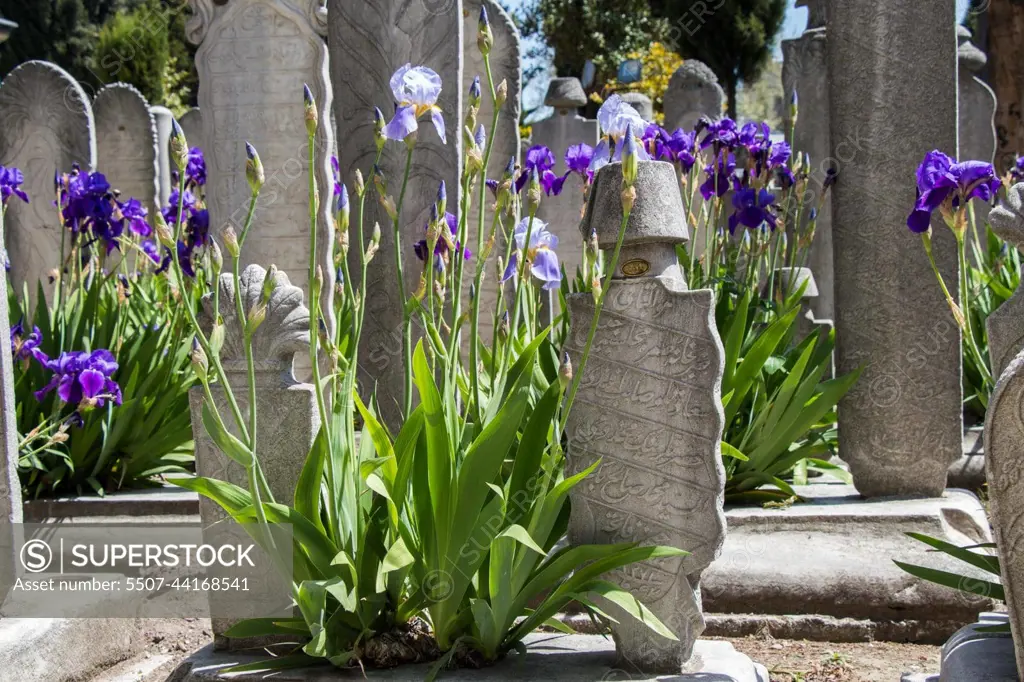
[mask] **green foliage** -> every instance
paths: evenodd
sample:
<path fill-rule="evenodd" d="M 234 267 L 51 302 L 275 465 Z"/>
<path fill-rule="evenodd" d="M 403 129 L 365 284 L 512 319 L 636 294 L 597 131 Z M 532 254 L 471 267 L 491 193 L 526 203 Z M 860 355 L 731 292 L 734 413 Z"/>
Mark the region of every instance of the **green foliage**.
<path fill-rule="evenodd" d="M 130 12 L 116 14 L 100 29 L 93 64 L 94 73 L 104 83 L 124 82 L 134 85 L 151 103 L 162 103 L 166 100 L 165 79 L 170 63 L 168 19 L 161 8 L 159 0 L 148 0 L 145 4 Z"/>
<path fill-rule="evenodd" d="M 728 96 L 728 112 L 735 119 L 737 110 L 737 88 L 740 83 L 751 83 L 758 78 L 770 58 L 775 39 L 782 26 L 787 4 L 786 0 L 721 0 L 715 3 L 696 2 L 692 0 L 650 0 L 650 9 L 654 16 L 667 21 L 670 26 L 669 41 L 677 52 L 685 58 L 694 58 L 706 63 L 719 78 Z"/>
<path fill-rule="evenodd" d="M 27 329 L 38 326 L 42 334 L 41 350 L 52 359 L 66 351 L 108 349 L 113 353 L 120 367 L 113 377 L 122 387 L 123 403 L 86 411 L 62 402 L 53 390 L 41 402 L 33 395 L 50 381 L 50 372 L 34 359 L 15 364 L 15 387 L 19 441 L 19 468 L 26 499 L 92 492 L 102 494 L 124 488 L 151 484 L 152 476 L 189 470 L 193 460 L 188 390 L 193 382 L 183 321 L 172 301 L 166 282 L 150 276 L 133 278 L 128 297 L 116 278 L 93 276 L 60 302 L 47 305 L 40 285 L 33 314 L 26 311 L 27 289 L 20 299 L 10 294 L 11 320 L 23 320 Z M 78 411 L 85 423 L 52 431 Z M 52 437 L 61 432 L 67 439 Z"/>

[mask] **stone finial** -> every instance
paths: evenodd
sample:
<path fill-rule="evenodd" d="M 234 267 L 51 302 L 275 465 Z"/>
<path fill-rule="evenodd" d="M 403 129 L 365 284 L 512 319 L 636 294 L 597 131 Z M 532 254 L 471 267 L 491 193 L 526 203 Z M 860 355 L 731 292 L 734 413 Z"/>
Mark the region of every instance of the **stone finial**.
<path fill-rule="evenodd" d="M 294 355 L 309 350 L 309 310 L 305 307 L 302 289 L 291 284 L 286 274 L 278 271 L 274 279 L 274 288 L 267 305 L 266 317 L 255 333 L 253 339 L 254 363 L 258 374 L 263 376 L 265 382 L 272 382 L 278 374 L 286 385 L 295 382 L 292 370 Z M 243 331 L 238 319 L 233 278 L 231 274 L 222 274 L 220 278 L 220 313 L 225 325 L 225 337 L 221 358 L 226 372 L 234 374 L 247 372 L 244 344 Z M 242 308 L 247 317 L 259 307 L 267 271 L 259 265 L 250 265 L 241 273 Z M 202 326 L 208 330 L 213 324 L 213 295 L 208 293 L 202 300 Z"/>
<path fill-rule="evenodd" d="M 981 71 L 987 63 L 987 55 L 971 42 L 972 35 L 969 29 L 963 26 L 958 26 L 957 32 L 959 48 L 958 49 L 958 62 L 961 67 L 972 73 L 977 73 Z"/>
<path fill-rule="evenodd" d="M 671 245 L 688 241 L 689 237 L 676 174 L 672 164 L 660 161 L 639 162 L 635 185 L 637 196 L 624 237 L 624 246 L 652 243 L 663 243 Z M 621 163 L 613 163 L 601 169 L 596 176 L 580 229 L 584 239 L 588 239 L 592 231 L 596 230 L 600 248 L 613 248 L 616 243 L 623 213 L 621 200 L 622 168 Z"/>
<path fill-rule="evenodd" d="M 653 102 L 646 94 L 639 92 L 625 92 L 620 95 L 622 100 L 632 105 L 645 121 L 652 121 L 654 116 Z"/>
<path fill-rule="evenodd" d="M 826 9 L 826 0 L 796 0 L 795 7 L 808 7 L 808 19 L 807 30 L 819 29 L 825 27 L 827 18 Z"/>
<path fill-rule="evenodd" d="M 556 77 L 550 81 L 544 104 L 559 110 L 574 110 L 586 105 L 588 100 L 579 78 L 571 77 Z"/>

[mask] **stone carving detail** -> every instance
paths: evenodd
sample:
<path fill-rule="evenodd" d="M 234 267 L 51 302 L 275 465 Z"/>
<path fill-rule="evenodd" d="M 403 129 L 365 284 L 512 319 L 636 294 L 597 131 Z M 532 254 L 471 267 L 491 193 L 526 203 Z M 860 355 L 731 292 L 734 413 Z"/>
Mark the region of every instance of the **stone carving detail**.
<path fill-rule="evenodd" d="M 613 629 L 620 658 L 642 669 L 678 673 L 692 654 L 694 643 L 704 629 L 699 586 L 701 574 L 719 554 L 725 535 L 723 500 L 724 473 L 719 452 L 724 419 L 720 396 L 724 357 L 714 320 L 712 291 L 688 291 L 673 246 L 688 239 L 674 167 L 662 162 L 640 163 L 637 201 L 625 237 L 620 264 L 642 260 L 650 266 L 643 275 L 631 276 L 620 266 L 612 282 L 568 427 L 570 471 L 577 473 L 600 459 L 600 467 L 573 491 L 570 536 L 574 543 L 637 542 L 675 546 L 691 552 L 687 557 L 656 560 L 614 572 L 608 578 L 635 593 L 679 638 L 679 643 L 664 639 L 624 616 Z M 596 229 L 602 250 L 614 249 L 620 220 L 621 164 L 612 164 L 599 172 L 580 232 Z M 595 307 L 589 293 L 570 297 L 572 327 L 567 350 L 578 367 Z"/>
<path fill-rule="evenodd" d="M 687 60 L 672 76 L 664 97 L 665 128 L 672 131 L 678 128 L 693 130 L 698 120 L 704 116 L 714 119 L 721 117 L 725 101 L 725 94 L 714 72 L 705 64 L 696 60 Z"/>
<path fill-rule="evenodd" d="M 47 283 L 48 273 L 58 264 L 62 236 L 56 211 L 53 205 L 54 193 L 53 179 L 55 171 L 69 172 L 74 162 L 86 169 L 93 169 L 96 161 L 96 137 L 92 107 L 83 89 L 67 72 L 52 63 L 31 60 L 11 71 L 0 86 L 0 165 L 20 168 L 25 176 L 24 188 L 31 198 L 29 205 L 12 199 L 5 220 L 6 245 L 11 265 L 10 276 L 18 292 L 26 281 L 33 296 L 38 282 L 42 281 L 48 296 L 52 289 Z"/>
<path fill-rule="evenodd" d="M 326 123 L 333 99 L 328 73 L 328 52 L 322 36 L 326 25 L 326 11 L 319 0 L 261 0 L 218 2 L 211 0 L 191 0 L 195 12 L 188 25 L 189 37 L 200 45 L 195 59 L 200 78 L 199 102 L 202 112 L 203 133 L 198 141 L 204 142 L 208 174 L 206 198 L 212 227 L 218 231 L 231 224 L 240 235 L 247 214 L 251 192 L 245 177 L 245 141 L 251 142 L 259 153 L 267 175 L 242 257 L 243 263 L 276 264 L 298 285 L 308 292 L 309 254 L 309 151 L 304 121 L 303 82 L 309 85 L 318 103 L 322 122 L 315 137 L 314 170 L 322 201 L 317 215 L 319 262 L 325 274 L 324 311 L 329 313 L 334 269 L 324 251 L 333 237 L 331 210 L 333 182 L 329 163 L 334 133 Z"/>
<path fill-rule="evenodd" d="M 545 100 L 545 105 L 554 108 L 564 115 L 570 110 L 574 110 L 586 105 L 588 100 L 580 80 L 574 77 L 555 77 L 550 81 Z"/>
<path fill-rule="evenodd" d="M 961 334 L 937 285 L 919 237 L 905 228 L 906 215 L 916 196 L 915 168 L 931 149 L 956 152 L 956 124 L 954 3 L 899 2 L 896 8 L 891 0 L 834 0 L 829 4 L 828 65 L 831 140 L 836 158 L 847 157 L 832 195 L 838 374 L 844 374 L 864 365 L 864 372 L 839 407 L 839 433 L 843 460 L 849 463 L 857 490 L 868 497 L 913 494 L 939 496 L 944 491 L 948 466 L 962 454 Z M 941 272 L 956 298 L 957 258 L 952 232 L 938 218 L 934 225 L 934 253 Z M 872 111 L 869 125 L 861 114 Z"/>
<path fill-rule="evenodd" d="M 991 368 L 994 375 L 999 376 L 1017 353 L 1024 349 L 1024 294 L 1018 290 L 1015 294 L 992 313 L 986 322 L 989 340 Z M 1018 184 L 1008 189 L 1005 202 L 992 210 L 988 216 L 992 229 L 1002 239 L 1018 248 L 1024 248 L 1024 184 Z"/>
<path fill-rule="evenodd" d="M 991 399 L 985 425 L 984 444 L 987 477 L 991 501 L 989 511 L 1000 558 L 1002 584 L 1005 592 L 1018 670 L 1024 670 L 1024 567 L 1024 459 L 1020 456 L 1024 443 L 1024 351 L 1014 357 L 1000 377 Z"/>
<path fill-rule="evenodd" d="M 122 200 L 128 197 L 137 198 L 149 211 L 151 218 L 160 206 L 159 199 L 157 146 L 157 133 L 155 120 L 145 99 L 139 91 L 125 82 L 105 86 L 97 95 L 93 104 L 97 139 L 97 168 L 106 176 L 112 187 L 121 191 Z"/>
<path fill-rule="evenodd" d="M 350 184 L 358 168 L 369 183 L 375 155 L 373 109 L 376 105 L 388 116 L 395 110 L 388 80 L 405 63 L 422 64 L 435 70 L 442 78 L 443 88 L 439 101 L 448 131 L 448 145 L 443 145 L 430 124 L 421 125 L 403 211 L 401 241 L 406 248 L 421 238 L 441 180 L 446 181 L 449 207 L 459 206 L 459 163 L 462 137 L 460 116 L 464 94 L 462 67 L 464 17 L 462 0 L 439 2 L 399 2 L 395 0 L 329 0 L 330 44 L 335 56 L 331 62 L 331 77 L 339 92 L 346 93 L 334 105 L 342 180 Z M 382 415 L 388 424 L 395 425 L 402 400 L 403 384 L 402 334 L 401 327 L 403 302 L 399 300 L 393 258 L 377 257 L 369 274 L 367 308 L 361 352 L 361 384 L 376 387 Z M 376 221 L 383 227 L 380 254 L 393 253 L 391 221 L 376 201 L 367 201 L 364 227 L 367 241 Z M 385 147 L 379 164 L 392 186 L 400 185 L 407 155 L 404 145 L 392 142 Z M 407 293 L 415 290 L 420 274 L 415 267 L 405 268 Z M 354 248 L 348 252 L 353 273 L 359 256 Z M 352 209 L 352 226 L 359 226 L 358 205 Z M 359 243 L 354 234 L 351 243 Z"/>

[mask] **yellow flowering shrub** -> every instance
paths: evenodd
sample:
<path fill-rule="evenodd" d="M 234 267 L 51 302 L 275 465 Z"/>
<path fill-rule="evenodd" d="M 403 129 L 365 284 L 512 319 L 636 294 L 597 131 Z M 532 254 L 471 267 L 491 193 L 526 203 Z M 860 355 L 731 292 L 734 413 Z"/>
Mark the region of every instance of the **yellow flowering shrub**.
<path fill-rule="evenodd" d="M 628 59 L 640 59 L 642 63 L 642 79 L 638 82 L 620 86 L 615 79 L 611 79 L 606 85 L 603 91 L 604 96 L 623 90 L 642 92 L 650 97 L 654 105 L 655 119 L 660 125 L 663 121 L 663 98 L 672 75 L 683 63 L 684 59 L 660 42 L 652 42 L 648 50 L 632 52 L 628 55 Z M 601 93 L 591 93 L 591 100 L 601 104 L 604 99 Z"/>

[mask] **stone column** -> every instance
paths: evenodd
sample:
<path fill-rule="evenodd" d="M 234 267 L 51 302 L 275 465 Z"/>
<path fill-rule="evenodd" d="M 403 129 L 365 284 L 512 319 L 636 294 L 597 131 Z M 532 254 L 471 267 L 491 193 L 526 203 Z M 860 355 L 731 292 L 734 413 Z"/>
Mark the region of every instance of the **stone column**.
<path fill-rule="evenodd" d="M 710 290 L 688 291 L 673 247 L 689 238 L 673 165 L 662 162 L 641 162 L 636 186 L 637 198 L 591 352 L 568 424 L 570 472 L 578 473 L 602 458 L 601 466 L 573 490 L 570 535 L 573 544 L 635 542 L 673 546 L 692 552 L 685 557 L 652 561 L 610 573 L 608 579 L 631 591 L 678 636 L 677 643 L 663 638 L 624 615 L 613 627 L 619 658 L 644 670 L 679 673 L 704 628 L 699 586 L 702 573 L 719 553 L 725 537 L 723 502 L 724 471 L 719 450 L 724 418 L 720 396 L 724 356 L 714 319 L 714 295 Z M 594 228 L 607 259 L 615 245 L 621 220 L 621 164 L 615 163 L 598 172 L 581 230 L 586 235 Z M 575 367 L 579 367 L 595 307 L 590 293 L 570 297 L 572 327 L 567 349 Z"/>
<path fill-rule="evenodd" d="M 827 171 L 833 166 L 829 120 L 829 85 L 826 60 L 826 30 L 824 22 L 824 0 L 800 0 L 798 6 L 809 6 L 809 20 L 807 30 L 798 39 L 782 41 L 782 50 L 784 55 L 782 77 L 786 103 L 784 107 L 783 130 L 796 152 L 806 152 L 811 158 L 811 174 L 805 197 L 805 207 L 799 233 L 804 235 L 811 207 L 818 211 L 814 237 L 809 247 L 807 264 L 814 273 L 820 294 L 814 304 L 814 312 L 819 318 L 832 319 L 835 313 L 832 219 L 832 197 L 822 199 Z M 799 98 L 799 114 L 794 127 L 788 102 L 795 91 Z M 790 243 L 795 245 L 797 235 L 794 229 L 790 229 Z"/>
<path fill-rule="evenodd" d="M 266 319 L 256 332 L 253 343 L 256 378 L 257 426 L 256 453 L 277 502 L 291 505 L 296 484 L 320 424 L 314 386 L 297 382 L 292 370 L 295 353 L 309 353 L 309 314 L 303 303 L 303 291 L 291 284 L 286 274 L 280 271 L 276 278 L 276 287 L 269 301 Z M 236 314 L 235 291 L 231 275 L 223 274 L 220 279 L 220 312 L 225 324 L 225 340 L 221 357 L 228 379 L 244 418 L 248 418 L 248 374 L 244 351 L 242 329 Z M 248 489 L 247 473 L 243 467 L 218 450 L 203 426 L 202 411 L 204 399 L 202 386 L 190 390 L 190 403 L 196 454 L 196 470 L 199 475 L 232 483 Z M 240 276 L 244 310 L 248 313 L 259 301 L 266 271 L 258 265 L 249 265 Z M 218 505 L 204 497 L 200 497 L 200 514 L 204 528 L 224 519 L 226 515 Z M 215 385 L 212 389 L 219 410 L 229 430 L 237 436 L 239 432 L 224 394 Z M 204 297 L 201 323 L 208 329 L 213 325 L 212 294 Z M 219 645 L 226 645 L 222 635 L 232 622 L 214 616 L 213 629 Z"/>
<path fill-rule="evenodd" d="M 122 200 L 132 197 L 140 201 L 148 209 L 151 218 L 160 207 L 158 177 L 157 132 L 154 118 L 145 99 L 139 91 L 125 82 L 105 86 L 97 95 L 93 104 L 97 134 L 97 169 L 106 176 L 112 187 L 121 191 Z"/>
<path fill-rule="evenodd" d="M 993 375 L 997 377 L 1006 369 L 1010 362 L 1024 347 L 1024 293 L 1019 288 L 1012 297 L 991 313 L 986 322 L 989 344 L 989 354 Z M 1019 249 L 1024 248 L 1024 184 L 1017 184 L 1007 191 L 1006 201 L 991 211 L 989 217 L 992 229 L 1000 238 Z"/>
<path fill-rule="evenodd" d="M 57 211 L 53 204 L 55 199 L 54 171 L 69 172 L 74 162 L 91 171 L 96 164 L 96 136 L 92 107 L 85 92 L 72 76 L 56 65 L 41 61 L 30 61 L 19 66 L 8 74 L 0 87 L 0 165 L 19 168 L 25 176 L 24 188 L 32 202 L 11 201 L 5 220 L 5 237 L 11 268 L 10 275 L 17 292 L 21 293 L 23 284 L 27 282 L 33 298 L 41 280 L 48 297 L 54 288 L 47 284 L 49 272 L 58 267 L 62 235 Z"/>
<path fill-rule="evenodd" d="M 566 172 L 564 156 L 569 146 L 582 143 L 595 147 L 599 139 L 599 128 L 596 120 L 588 120 L 577 114 L 578 109 L 586 105 L 587 98 L 578 78 L 554 78 L 550 83 L 544 104 L 556 110 L 552 117 L 533 124 L 531 142 L 536 145 L 543 145 L 551 148 L 556 160 L 555 172 L 560 175 Z M 572 280 L 583 261 L 583 242 L 579 228 L 584 202 L 584 182 L 578 175 L 573 174 L 565 182 L 562 193 L 556 197 L 544 197 L 538 210 L 538 217 L 548 223 L 550 231 L 559 238 L 558 254 L 567 276 Z"/>
<path fill-rule="evenodd" d="M 665 127 L 670 133 L 681 127 L 684 131 L 692 131 L 700 118 L 706 116 L 712 119 L 721 117 L 725 104 L 725 94 L 714 73 L 706 64 L 696 60 L 687 60 L 676 71 L 671 78 L 664 97 Z"/>
<path fill-rule="evenodd" d="M 159 200 L 161 206 L 166 206 L 169 200 L 171 188 L 171 166 L 169 144 L 173 120 L 173 113 L 165 107 L 159 106 L 152 106 L 149 111 L 155 119 L 157 134 L 157 161 Z"/>
<path fill-rule="evenodd" d="M 827 49 L 832 155 L 840 169 L 833 197 L 833 219 L 838 373 L 846 373 L 864 365 L 864 374 L 839 406 L 839 455 L 850 464 L 857 490 L 868 497 L 905 494 L 940 496 L 945 486 L 947 468 L 961 453 L 963 439 L 960 332 L 934 278 L 919 237 L 905 227 L 916 196 L 916 169 L 927 152 L 936 148 L 953 155 L 957 152 L 955 74 L 956 64 L 955 3 L 951 0 L 926 3 L 885 0 L 830 0 Z M 938 217 L 934 224 L 934 254 L 954 297 L 957 293 L 957 268 L 954 238 Z"/>
<path fill-rule="evenodd" d="M 324 269 L 323 312 L 329 317 L 334 268 L 325 252 L 333 238 L 331 153 L 333 132 L 326 123 L 333 99 L 328 73 L 328 53 L 324 40 L 327 18 L 321 0 L 189 0 L 194 12 L 187 25 L 187 38 L 199 46 L 195 59 L 200 81 L 199 93 L 208 177 L 206 200 L 212 229 L 219 232 L 228 224 L 240 235 L 248 212 L 251 192 L 245 177 L 245 141 L 256 147 L 266 172 L 266 180 L 242 257 L 243 264 L 273 262 L 308 294 L 310 236 L 309 177 L 313 171 L 322 200 L 317 216 L 318 246 L 317 263 Z M 322 123 L 316 133 L 313 166 L 310 170 L 308 138 L 304 121 L 303 84 L 308 84 L 317 102 Z"/>
<path fill-rule="evenodd" d="M 448 133 L 447 145 L 442 143 L 428 121 L 421 125 L 402 216 L 401 235 L 403 255 L 414 260 L 412 244 L 422 238 L 441 180 L 446 181 L 449 206 L 458 207 L 462 131 L 463 69 L 463 0 L 440 2 L 400 2 L 396 0 L 329 0 L 329 41 L 335 56 L 331 63 L 331 77 L 339 95 L 335 107 L 341 177 L 350 184 L 357 168 L 370 183 L 375 153 L 373 107 L 377 106 L 388 116 L 395 110 L 388 84 L 393 73 L 404 64 L 424 65 L 439 73 L 443 84 L 440 102 Z M 393 252 L 392 222 L 376 200 L 367 201 L 364 227 L 367 243 L 376 221 L 383 227 L 379 254 L 370 270 L 364 332 L 361 341 L 361 384 L 367 388 L 375 387 L 383 419 L 390 427 L 398 426 L 404 388 L 402 313 L 404 302 L 399 299 Z M 389 191 L 397 198 L 406 161 L 406 147 L 398 142 L 388 142 L 379 165 L 390 183 Z M 418 285 L 420 273 L 413 266 L 405 269 L 405 290 L 411 294 Z M 348 254 L 355 273 L 359 255 L 354 247 Z M 357 205 L 352 210 L 352 225 L 360 225 Z M 350 243 L 359 244 L 355 234 Z"/>

